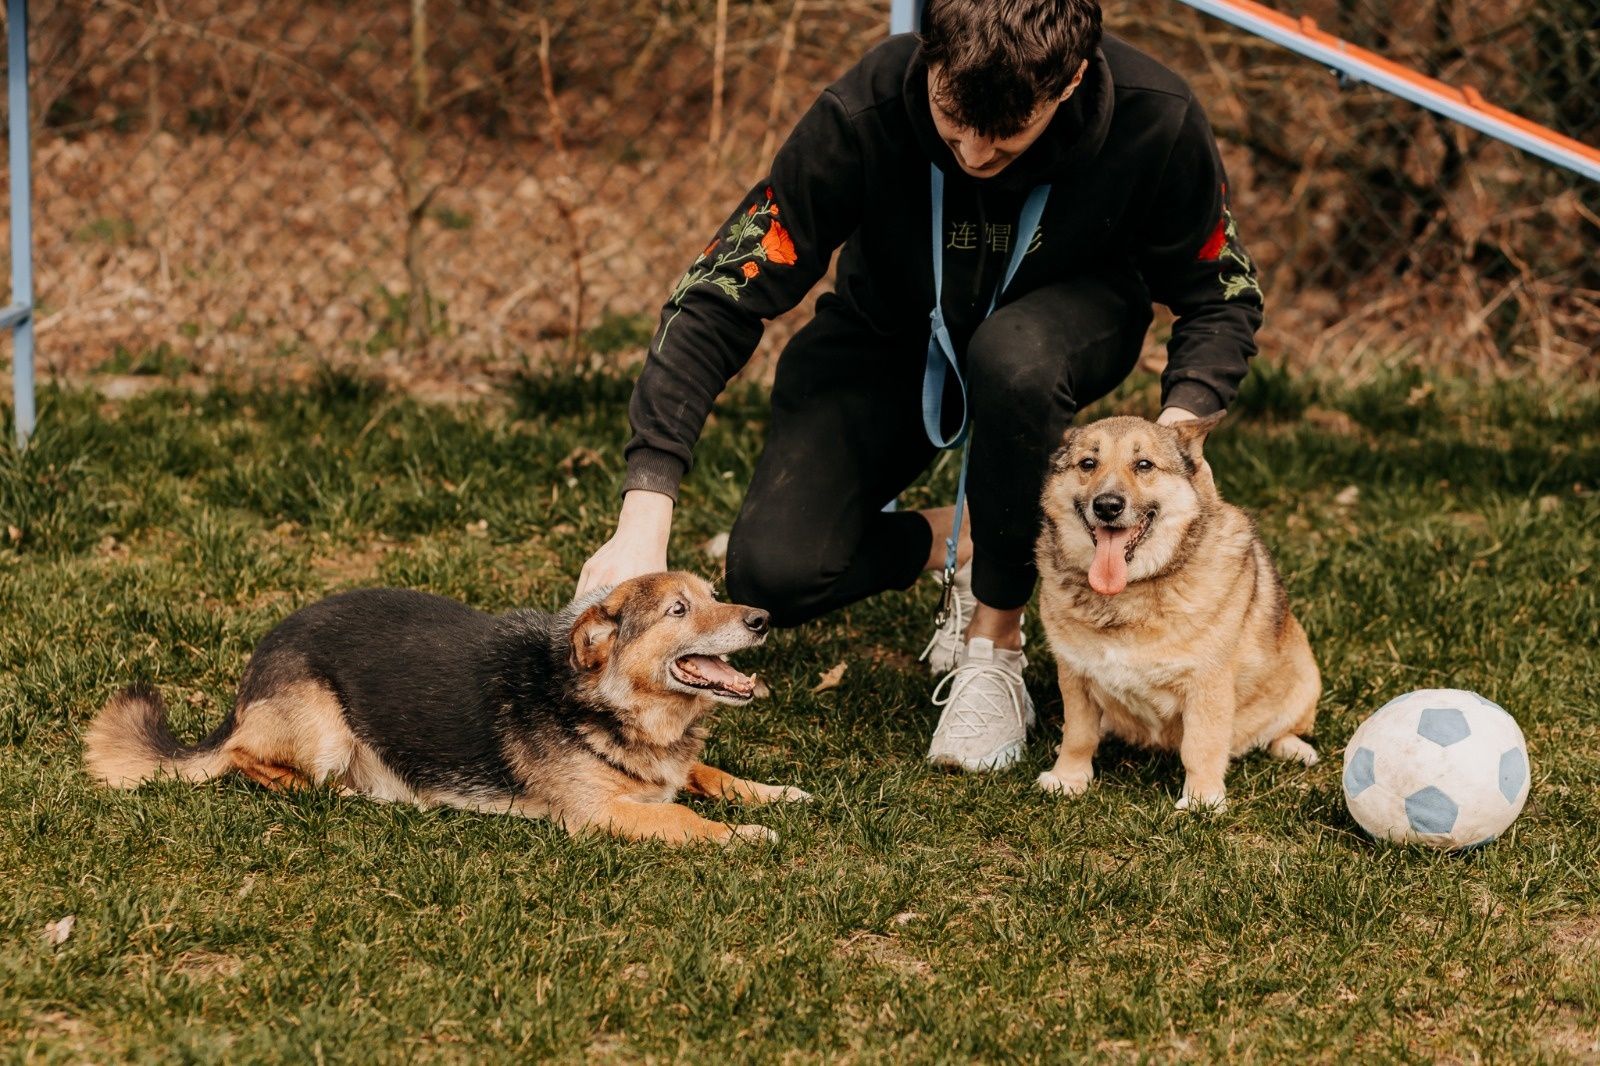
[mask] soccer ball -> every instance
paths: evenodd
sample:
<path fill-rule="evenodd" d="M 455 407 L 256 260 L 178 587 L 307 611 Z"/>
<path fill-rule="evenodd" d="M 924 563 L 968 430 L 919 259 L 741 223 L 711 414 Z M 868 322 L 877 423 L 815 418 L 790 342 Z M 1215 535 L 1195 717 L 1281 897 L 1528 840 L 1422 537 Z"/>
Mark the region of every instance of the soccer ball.
<path fill-rule="evenodd" d="M 1343 786 L 1347 805 L 1353 818 L 1375 838 L 1461 850 L 1487 843 L 1507 829 L 1522 810 L 1529 791 L 1530 774 L 1525 739 L 1515 720 L 1499 705 L 1475 693 L 1453 689 L 1429 689 L 1406 693 L 1383 706 L 1360 725 L 1345 748 Z"/>

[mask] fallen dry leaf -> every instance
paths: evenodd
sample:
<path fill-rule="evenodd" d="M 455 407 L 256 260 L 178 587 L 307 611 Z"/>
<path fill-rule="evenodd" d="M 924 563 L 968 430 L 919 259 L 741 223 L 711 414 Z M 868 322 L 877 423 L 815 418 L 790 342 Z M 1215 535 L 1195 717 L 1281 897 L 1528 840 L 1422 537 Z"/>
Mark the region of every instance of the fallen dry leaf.
<path fill-rule="evenodd" d="M 820 675 L 819 683 L 810 690 L 815 695 L 838 687 L 841 683 L 847 668 L 846 662 L 840 662 Z"/>
<path fill-rule="evenodd" d="M 599 452 L 592 448 L 580 446 L 575 448 L 558 464 L 558 468 L 565 474 L 571 475 L 581 468 L 600 464 L 602 458 Z"/>
<path fill-rule="evenodd" d="M 1552 495 L 1545 495 L 1540 497 L 1537 502 L 1537 508 L 1539 513 L 1545 515 L 1553 513 L 1559 509 L 1561 505 L 1561 501 L 1559 497 Z"/>
<path fill-rule="evenodd" d="M 1352 507 L 1358 502 L 1360 495 L 1359 486 L 1349 485 L 1334 496 L 1334 504 L 1343 507 Z"/>
<path fill-rule="evenodd" d="M 41 932 L 41 937 L 48 946 L 55 947 L 61 945 L 72 935 L 75 924 L 75 915 L 69 914 L 55 921 L 48 923 Z"/>
<path fill-rule="evenodd" d="M 1406 406 L 1415 407 L 1427 400 L 1433 394 L 1434 386 L 1430 381 L 1410 388 L 1405 401 Z"/>
<path fill-rule="evenodd" d="M 22 530 L 15 525 L 7 525 L 7 536 L 11 543 L 15 544 L 20 543 L 24 535 Z"/>
<path fill-rule="evenodd" d="M 767 698 L 771 696 L 771 689 L 764 680 L 758 676 L 754 676 L 754 698 Z"/>

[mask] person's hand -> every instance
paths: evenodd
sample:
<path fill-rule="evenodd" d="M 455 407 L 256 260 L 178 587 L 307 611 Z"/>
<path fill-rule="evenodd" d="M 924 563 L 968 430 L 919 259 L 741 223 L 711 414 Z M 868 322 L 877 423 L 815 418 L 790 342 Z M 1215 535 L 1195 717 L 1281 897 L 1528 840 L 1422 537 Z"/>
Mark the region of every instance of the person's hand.
<path fill-rule="evenodd" d="M 593 589 L 617 584 L 637 576 L 666 570 L 668 545 L 673 508 L 673 499 L 665 494 L 633 489 L 625 494 L 615 534 L 587 560 L 580 573 L 576 593 L 580 596 Z"/>
<path fill-rule="evenodd" d="M 1189 410 L 1178 407 L 1170 406 L 1163 409 L 1157 419 L 1157 425 L 1169 426 L 1180 422 L 1196 420 L 1200 417 Z"/>

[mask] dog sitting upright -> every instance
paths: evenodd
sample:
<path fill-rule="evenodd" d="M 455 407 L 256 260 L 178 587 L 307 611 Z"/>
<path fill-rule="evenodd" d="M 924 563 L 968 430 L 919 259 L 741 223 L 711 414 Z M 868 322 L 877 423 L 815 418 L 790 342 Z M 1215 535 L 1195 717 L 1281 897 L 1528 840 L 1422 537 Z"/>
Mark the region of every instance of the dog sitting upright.
<path fill-rule="evenodd" d="M 495 617 L 432 594 L 396 589 L 362 590 L 337 595 L 293 613 L 263 639 L 245 669 L 233 709 L 221 725 L 196 747 L 184 747 L 169 731 L 161 698 L 150 690 L 129 689 L 112 698 L 87 731 L 85 761 L 91 775 L 110 786 L 130 788 L 163 773 L 196 783 L 236 770 L 272 789 L 320 782 L 374 799 L 551 818 L 572 832 L 595 828 L 628 838 L 676 841 L 775 838 L 764 826 L 719 824 L 671 801 L 680 791 L 752 802 L 810 799 L 803 791 L 743 781 L 698 761 L 706 738 L 706 717 L 716 703 L 742 704 L 754 697 L 755 682 L 729 665 L 724 655 L 762 643 L 769 629 L 767 612 L 716 602 L 707 583 L 687 573 L 644 576 L 581 599 L 554 616 L 524 609 Z"/>
<path fill-rule="evenodd" d="M 1251 520 L 1243 511 L 1221 500 L 1201 453 L 1203 442 L 1222 415 L 1165 427 L 1131 416 L 1110 418 L 1070 430 L 1053 458 L 1043 493 L 1044 528 L 1037 546 L 1042 623 L 1057 661 L 1063 704 L 1063 738 L 1056 764 L 1038 780 L 1047 791 L 1074 795 L 1086 789 L 1093 776 L 1092 760 L 1104 732 L 1138 745 L 1179 752 L 1186 776 L 1178 808 L 1223 805 L 1229 758 L 1261 746 L 1277 757 L 1313 764 L 1318 756 L 1300 735 L 1312 731 L 1320 689 L 1319 672 L 1305 633 L 1291 613 L 1281 579 Z"/>

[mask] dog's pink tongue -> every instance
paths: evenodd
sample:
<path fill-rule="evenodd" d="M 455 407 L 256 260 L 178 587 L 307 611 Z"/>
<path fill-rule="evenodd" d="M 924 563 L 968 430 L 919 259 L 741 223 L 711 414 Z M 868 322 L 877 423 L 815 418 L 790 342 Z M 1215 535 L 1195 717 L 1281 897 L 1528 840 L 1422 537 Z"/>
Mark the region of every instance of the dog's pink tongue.
<path fill-rule="evenodd" d="M 751 678 L 741 673 L 719 657 L 704 655 L 685 656 L 682 661 L 691 668 L 693 672 L 703 679 L 733 691 L 743 692 L 752 689 L 754 684 Z"/>
<path fill-rule="evenodd" d="M 1115 595 L 1123 591 L 1127 584 L 1127 566 L 1124 552 L 1126 543 L 1131 534 L 1131 529 L 1110 529 L 1102 527 L 1096 530 L 1096 546 L 1095 557 L 1088 572 L 1089 584 L 1094 591 L 1102 595 Z"/>

